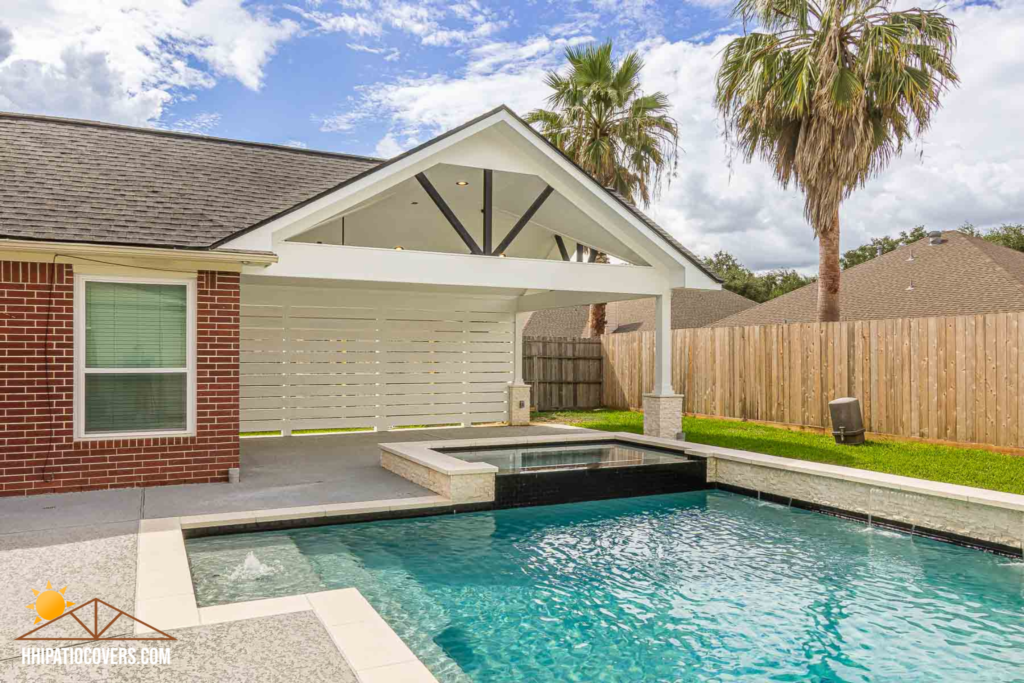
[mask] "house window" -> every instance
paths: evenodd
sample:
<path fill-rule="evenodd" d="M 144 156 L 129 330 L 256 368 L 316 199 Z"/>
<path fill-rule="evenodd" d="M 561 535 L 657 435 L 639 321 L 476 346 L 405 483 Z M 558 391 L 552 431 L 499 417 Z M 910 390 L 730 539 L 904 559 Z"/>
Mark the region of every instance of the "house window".
<path fill-rule="evenodd" d="M 195 372 L 194 311 L 194 281 L 138 280 L 84 277 L 78 279 L 76 297 L 76 435 L 85 438 L 121 437 L 194 433 Z"/>

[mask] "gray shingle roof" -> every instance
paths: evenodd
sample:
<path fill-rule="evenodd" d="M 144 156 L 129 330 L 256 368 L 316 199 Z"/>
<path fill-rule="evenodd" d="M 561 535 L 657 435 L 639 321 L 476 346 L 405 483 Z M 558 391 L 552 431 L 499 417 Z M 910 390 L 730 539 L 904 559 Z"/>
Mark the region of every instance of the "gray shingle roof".
<path fill-rule="evenodd" d="M 944 242 L 938 245 L 929 245 L 928 239 L 922 239 L 844 271 L 841 282 L 840 307 L 842 320 L 863 320 L 893 318 L 970 315 L 1024 310 L 1024 254 L 956 231 L 942 232 Z M 813 283 L 775 299 L 718 321 L 713 326 L 738 326 L 816 321 L 817 284 Z"/>
<path fill-rule="evenodd" d="M 672 329 L 685 329 L 706 326 L 724 317 L 757 305 L 756 303 L 727 290 L 675 289 L 672 298 Z M 528 336 L 581 337 L 589 336 L 589 305 L 537 311 L 532 315 L 524 330 L 524 334 Z M 609 303 L 606 309 L 607 323 L 606 332 L 613 333 L 636 331 L 653 331 L 655 317 L 654 298 Z"/>
<path fill-rule="evenodd" d="M 168 132 L 37 116 L 0 114 L 0 237 L 192 248 L 208 248 L 219 241 L 380 164 L 379 160 Z"/>

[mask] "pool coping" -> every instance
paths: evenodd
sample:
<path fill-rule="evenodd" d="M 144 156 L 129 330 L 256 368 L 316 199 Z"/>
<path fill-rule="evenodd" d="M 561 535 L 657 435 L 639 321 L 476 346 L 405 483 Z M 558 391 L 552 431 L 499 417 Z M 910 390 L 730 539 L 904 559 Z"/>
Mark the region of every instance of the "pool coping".
<path fill-rule="evenodd" d="M 623 432 L 599 432 L 583 434 L 531 436 L 381 444 L 381 449 L 415 459 L 423 464 L 436 461 L 423 451 L 431 451 L 450 460 L 455 458 L 433 450 L 488 446 L 538 445 L 548 443 L 579 443 L 607 441 L 623 441 L 681 452 L 685 454 L 748 463 L 767 467 L 934 496 L 966 501 L 1024 512 L 1024 496 L 871 471 L 768 455 L 734 449 Z M 494 473 L 497 467 L 489 466 Z"/>
<path fill-rule="evenodd" d="M 350 588 L 198 608 L 185 543 L 188 529 L 248 528 L 261 522 L 270 523 L 317 520 L 357 521 L 364 516 L 392 512 L 414 514 L 420 510 L 443 510 L 451 507 L 450 502 L 438 496 L 229 513 L 140 520 L 137 538 L 135 635 L 152 631 L 139 621 L 152 624 L 163 631 L 209 625 L 311 610 L 323 625 L 359 683 L 437 683 L 435 678 L 357 589 Z"/>

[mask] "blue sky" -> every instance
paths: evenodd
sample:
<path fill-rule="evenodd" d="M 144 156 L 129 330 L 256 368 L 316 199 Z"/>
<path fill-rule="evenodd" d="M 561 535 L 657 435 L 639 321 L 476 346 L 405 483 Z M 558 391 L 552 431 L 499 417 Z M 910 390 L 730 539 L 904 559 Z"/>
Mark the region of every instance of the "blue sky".
<path fill-rule="evenodd" d="M 732 0 L 595 0 L 512 2 L 477 0 L 414 2 L 410 0 L 5 0 L 0 20 L 0 109 L 190 131 L 211 135 L 389 157 L 503 103 L 522 114 L 545 103 L 544 73 L 560 67 L 566 45 L 612 39 L 618 54 L 637 49 L 645 60 L 644 89 L 666 93 L 680 127 L 679 166 L 648 211 L 692 250 L 707 255 L 726 248 L 754 270 L 788 267 L 815 272 L 818 247 L 802 214 L 802 197 L 792 188 L 780 189 L 766 165 L 732 160 L 712 101 L 720 51 L 742 29 L 730 16 Z M 842 206 L 841 215 L 843 249 L 922 224 L 929 229 L 953 229 L 967 221 L 982 227 L 1024 221 L 1024 54 L 1024 0 L 1005 0 L 976 5 L 955 0 L 941 4 L 960 29 L 955 61 L 963 84 L 947 94 L 930 131 Z M 891 0 L 896 8 L 912 7 L 914 0 Z"/>
<path fill-rule="evenodd" d="M 368 105 L 377 114 L 388 114 L 387 109 L 367 103 L 365 93 L 403 81 L 466 75 L 493 46 L 538 46 L 528 62 L 498 62 L 493 68 L 506 73 L 538 62 L 555 67 L 566 43 L 612 40 L 620 54 L 649 39 L 707 41 L 717 31 L 735 24 L 726 6 L 708 7 L 677 2 L 489 2 L 445 3 L 432 6 L 391 3 L 294 0 L 297 4 L 253 3 L 247 6 L 255 13 L 265 13 L 279 21 L 299 21 L 302 37 L 282 43 L 266 66 L 259 91 L 247 88 L 236 80 L 222 80 L 190 101 L 179 100 L 165 109 L 161 118 L 171 127 L 182 121 L 186 126 L 213 112 L 220 117 L 205 133 L 280 143 L 301 142 L 313 148 L 373 155 L 388 132 L 410 133 L 406 125 L 393 126 L 388 118 L 366 113 Z M 441 131 L 439 126 L 426 125 L 411 136 L 420 141 Z M 366 112 L 343 131 L 335 122 Z M 488 101 L 479 103 L 480 112 L 494 104 Z M 546 40 L 552 47 L 539 47 Z M 400 144 L 410 136 L 400 135 Z"/>

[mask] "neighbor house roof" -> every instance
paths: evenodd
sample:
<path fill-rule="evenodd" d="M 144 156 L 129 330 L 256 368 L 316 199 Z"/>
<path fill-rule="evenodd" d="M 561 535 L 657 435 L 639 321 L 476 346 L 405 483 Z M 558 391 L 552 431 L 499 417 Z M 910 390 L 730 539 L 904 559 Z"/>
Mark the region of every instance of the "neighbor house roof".
<path fill-rule="evenodd" d="M 672 298 L 672 329 L 684 329 L 705 326 L 721 318 L 757 305 L 756 303 L 727 290 L 675 289 Z M 589 337 L 589 305 L 571 307 L 534 312 L 523 331 L 526 336 Z M 651 298 L 608 303 L 606 310 L 606 333 L 614 333 L 637 331 L 653 331 L 655 318 L 655 300 Z"/>
<path fill-rule="evenodd" d="M 956 231 L 942 232 L 942 243 L 933 245 L 927 237 L 842 272 L 840 299 L 841 320 L 968 315 L 1007 311 L 1024 310 L 1024 254 Z M 816 321 L 817 283 L 812 284 L 747 310 L 717 321 L 712 326 L 736 326 Z"/>
<path fill-rule="evenodd" d="M 208 249 L 267 222 L 504 110 L 522 122 L 509 108 L 501 106 L 388 161 L 372 158 L 97 122 L 0 112 L 0 237 L 40 240 Z M 609 193 L 664 241 L 715 280 L 720 279 L 667 232 L 620 195 L 593 181 L 595 186 Z M 538 131 L 523 123 L 541 142 L 551 145 Z"/>

